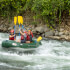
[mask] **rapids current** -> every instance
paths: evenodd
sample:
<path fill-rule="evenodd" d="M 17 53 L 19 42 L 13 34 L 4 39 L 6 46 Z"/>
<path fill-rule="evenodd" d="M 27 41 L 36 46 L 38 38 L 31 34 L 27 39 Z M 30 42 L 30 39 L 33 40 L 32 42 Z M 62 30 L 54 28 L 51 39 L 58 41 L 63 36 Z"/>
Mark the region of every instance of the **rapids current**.
<path fill-rule="evenodd" d="M 37 48 L 36 49 L 32 51 L 33 50 L 29 51 L 25 51 L 25 50 L 20 51 L 12 49 L 13 50 L 6 48 L 2 48 L 2 47 L 1 45 L 3 40 L 8 40 L 8 34 L 6 33 L 0 33 L 0 70 L 70 70 L 70 42 L 64 41 L 51 40 L 47 39 L 46 40 L 42 40 L 42 45 Z"/>

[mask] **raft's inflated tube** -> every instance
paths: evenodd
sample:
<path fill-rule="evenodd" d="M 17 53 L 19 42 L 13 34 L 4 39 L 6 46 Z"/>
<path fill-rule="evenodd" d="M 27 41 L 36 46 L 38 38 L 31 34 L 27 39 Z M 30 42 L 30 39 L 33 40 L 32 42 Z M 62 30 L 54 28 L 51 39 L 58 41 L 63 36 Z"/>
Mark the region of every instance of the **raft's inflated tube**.
<path fill-rule="evenodd" d="M 26 43 L 18 43 L 14 41 L 10 40 L 6 40 L 2 42 L 2 47 L 8 48 L 12 47 L 16 47 L 25 48 L 36 48 L 40 46 L 41 44 L 41 42 L 37 42 L 36 44 L 34 39 L 33 42 L 28 44 Z"/>

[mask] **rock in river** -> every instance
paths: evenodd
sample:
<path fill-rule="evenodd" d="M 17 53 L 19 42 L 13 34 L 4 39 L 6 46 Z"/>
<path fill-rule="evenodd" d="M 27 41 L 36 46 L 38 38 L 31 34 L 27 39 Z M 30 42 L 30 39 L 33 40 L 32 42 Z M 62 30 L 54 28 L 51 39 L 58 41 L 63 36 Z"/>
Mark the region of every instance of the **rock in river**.
<path fill-rule="evenodd" d="M 45 37 L 52 36 L 54 35 L 54 31 L 53 30 L 49 30 L 51 31 L 45 33 Z"/>

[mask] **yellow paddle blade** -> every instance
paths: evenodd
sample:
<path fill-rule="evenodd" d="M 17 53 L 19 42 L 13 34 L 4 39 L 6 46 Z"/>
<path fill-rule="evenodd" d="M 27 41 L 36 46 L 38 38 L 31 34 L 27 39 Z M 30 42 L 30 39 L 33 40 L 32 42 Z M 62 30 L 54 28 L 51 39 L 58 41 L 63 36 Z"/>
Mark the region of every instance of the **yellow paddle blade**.
<path fill-rule="evenodd" d="M 21 23 L 23 26 L 23 17 L 21 15 Z"/>
<path fill-rule="evenodd" d="M 40 37 L 37 38 L 37 42 L 41 41 L 42 39 L 41 35 Z"/>
<path fill-rule="evenodd" d="M 14 23 L 16 26 L 17 21 L 17 17 L 15 15 L 14 19 Z"/>
<path fill-rule="evenodd" d="M 23 17 L 22 16 L 18 16 L 18 22 L 19 26 L 21 23 L 23 26 Z"/>
<path fill-rule="evenodd" d="M 18 16 L 18 23 L 20 26 L 21 22 L 21 16 Z"/>

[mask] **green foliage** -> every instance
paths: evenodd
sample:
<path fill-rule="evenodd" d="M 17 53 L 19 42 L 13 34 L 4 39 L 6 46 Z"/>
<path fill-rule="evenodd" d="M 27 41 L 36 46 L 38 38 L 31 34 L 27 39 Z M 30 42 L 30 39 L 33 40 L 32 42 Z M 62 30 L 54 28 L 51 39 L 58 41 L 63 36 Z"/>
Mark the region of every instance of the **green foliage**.
<path fill-rule="evenodd" d="M 61 0 L 34 0 L 34 3 L 31 10 L 35 12 L 37 17 L 38 16 L 42 18 L 43 18 L 44 21 L 49 23 L 52 25 L 54 22 L 56 18 L 57 12 L 59 10 L 61 12 L 61 7 L 63 10 L 64 5 L 63 7 L 64 4 L 64 1 L 63 0 L 59 1 Z M 60 13 L 59 14 L 59 19 L 61 17 L 61 13 Z M 54 21 L 51 23 L 52 19 Z"/>
<path fill-rule="evenodd" d="M 70 0 L 0 0 L 0 13 L 1 11 L 0 15 L 4 17 L 10 17 L 23 13 L 25 10 L 25 13 L 28 9 L 29 10 L 35 13 L 36 15 L 32 18 L 36 19 L 39 18 L 43 20 L 43 21 L 47 23 L 51 26 L 54 26 L 57 15 L 58 15 L 59 21 L 60 24 L 61 22 L 61 18 L 62 12 L 68 10 L 69 12 L 69 16 L 70 14 Z M 59 14 L 58 12 L 59 10 Z"/>
<path fill-rule="evenodd" d="M 0 15 L 4 17 L 12 16 L 17 15 L 24 10 L 22 8 L 24 7 L 26 0 L 3 0 L 1 1 L 0 2 L 0 13 L 1 11 Z"/>
<path fill-rule="evenodd" d="M 29 24 L 36 25 L 40 23 L 34 21 Z"/>

